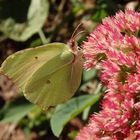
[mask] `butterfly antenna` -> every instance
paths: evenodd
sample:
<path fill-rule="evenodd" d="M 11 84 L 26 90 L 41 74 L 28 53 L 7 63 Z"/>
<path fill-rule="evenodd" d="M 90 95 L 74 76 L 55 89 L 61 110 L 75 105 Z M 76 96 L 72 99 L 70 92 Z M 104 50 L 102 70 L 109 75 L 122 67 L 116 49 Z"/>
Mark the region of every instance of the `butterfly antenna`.
<path fill-rule="evenodd" d="M 81 31 L 75 35 L 74 38 L 74 39 L 78 37 L 76 36 L 80 36 L 78 35 L 85 33 L 85 31 Z"/>
<path fill-rule="evenodd" d="M 74 37 L 77 31 L 83 24 L 82 23 L 78 24 L 78 25 L 74 31 L 71 37 L 72 39 Z M 78 32 L 78 34 L 79 34 L 79 33 Z M 77 35 L 76 34 L 76 36 L 77 36 Z"/>

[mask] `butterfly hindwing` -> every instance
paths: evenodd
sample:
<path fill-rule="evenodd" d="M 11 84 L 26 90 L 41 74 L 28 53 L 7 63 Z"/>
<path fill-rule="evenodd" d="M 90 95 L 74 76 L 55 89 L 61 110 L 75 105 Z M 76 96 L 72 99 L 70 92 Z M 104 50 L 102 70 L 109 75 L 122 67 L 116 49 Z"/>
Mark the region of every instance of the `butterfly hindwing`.
<path fill-rule="evenodd" d="M 73 62 L 75 58 L 74 54 L 66 50 L 66 54 L 65 52 L 49 61 L 38 70 L 29 81 L 26 86 L 25 89 L 26 97 L 32 102 L 41 106 L 41 108 L 45 109 L 49 107 L 50 106 L 54 106 L 67 100 L 74 94 L 77 89 L 79 85 L 81 80 L 82 66 L 82 62 L 80 58 L 74 62 Z"/>

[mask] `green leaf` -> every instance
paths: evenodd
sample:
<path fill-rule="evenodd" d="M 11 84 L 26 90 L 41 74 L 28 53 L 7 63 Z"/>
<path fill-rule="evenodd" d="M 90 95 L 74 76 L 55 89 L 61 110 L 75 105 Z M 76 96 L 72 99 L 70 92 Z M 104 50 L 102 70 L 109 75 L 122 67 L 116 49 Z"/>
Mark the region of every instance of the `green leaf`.
<path fill-rule="evenodd" d="M 87 120 L 87 118 L 88 118 L 91 107 L 90 106 L 88 107 L 83 111 L 82 118 L 83 120 Z"/>
<path fill-rule="evenodd" d="M 2 11 L 0 6 L 0 10 L 3 14 L 2 16 L 0 13 L 0 31 L 2 32 L 8 37 L 16 41 L 24 41 L 31 37 L 33 34 L 37 33 L 41 29 L 45 22 L 48 15 L 49 5 L 48 1 L 46 0 L 32 0 L 28 9 L 26 5 L 27 11 L 24 11 L 18 12 L 19 9 L 19 8 L 15 11 L 13 12 L 12 10 L 15 10 L 14 7 L 9 9 L 10 11 L 8 11 L 8 8 L 6 12 L 3 12 L 3 10 Z M 23 16 L 24 14 L 25 18 L 23 19 L 19 19 L 18 15 Z M 4 5 L 8 5 L 13 6 L 13 4 L 8 2 Z M 17 5 L 17 3 L 21 5 L 22 1 L 19 2 L 16 2 Z M 19 14 L 15 14 L 16 11 Z M 3 9 L 5 8 L 7 8 L 3 6 Z M 24 4 L 23 7 L 25 6 Z M 28 14 L 27 12 L 28 10 Z M 14 13 L 14 16 L 13 14 Z M 6 15 L 7 14 L 9 15 Z"/>
<path fill-rule="evenodd" d="M 17 123 L 19 121 L 26 115 L 36 107 L 30 103 L 23 97 L 20 97 L 18 98 L 12 102 L 6 105 L 0 112 L 0 122 L 5 123 Z"/>
<path fill-rule="evenodd" d="M 69 138 L 73 140 L 76 136 L 78 132 L 78 130 L 76 131 L 77 130 L 72 130 L 68 135 Z"/>
<path fill-rule="evenodd" d="M 87 71 L 86 69 L 83 73 L 83 79 L 84 81 L 88 81 L 92 79 L 96 76 L 97 72 L 97 69 L 93 68 L 95 69 L 91 69 Z"/>
<path fill-rule="evenodd" d="M 90 95 L 85 95 L 73 98 L 65 103 L 57 106 L 53 115 L 52 114 L 51 123 L 51 127 L 54 134 L 54 135 L 58 137 L 62 131 L 65 125 L 73 118 L 79 114 L 86 108 L 94 104 L 98 101 L 101 96 L 101 86 L 99 85 L 95 93 L 96 94 Z"/>

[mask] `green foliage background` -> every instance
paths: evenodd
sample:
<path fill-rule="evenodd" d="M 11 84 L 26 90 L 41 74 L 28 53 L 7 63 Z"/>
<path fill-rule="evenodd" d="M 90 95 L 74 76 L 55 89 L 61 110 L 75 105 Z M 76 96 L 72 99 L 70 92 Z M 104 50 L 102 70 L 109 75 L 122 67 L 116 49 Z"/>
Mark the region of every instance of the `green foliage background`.
<path fill-rule="evenodd" d="M 78 24 L 82 23 L 83 25 L 80 30 L 84 30 L 84 34 L 76 40 L 80 46 L 81 43 L 90 32 L 93 31 L 97 24 L 101 23 L 101 21 L 104 17 L 114 15 L 116 11 L 123 10 L 126 8 L 131 8 L 140 11 L 140 2 L 136 0 L 135 1 L 129 0 L 58 0 L 0 0 L 0 64 L 9 55 L 19 50 L 44 44 L 54 42 L 60 42 L 67 43 Z M 45 112 L 41 110 L 34 105 L 30 104 L 21 94 L 17 92 L 13 86 L 9 86 L 11 82 L 7 79 L 4 79 L 0 74 L 0 127 L 7 125 L 14 126 L 11 132 L 7 130 L 8 133 L 4 133 L 0 132 L 0 139 L 8 138 L 12 139 L 14 137 L 14 133 L 19 130 L 23 136 L 23 139 L 50 140 L 73 140 L 79 130 L 88 120 L 88 118 L 91 114 L 100 110 L 100 106 L 99 103 L 101 99 L 104 89 L 101 84 L 97 76 L 98 71 L 94 69 L 83 72 L 83 76 L 80 88 L 77 92 L 74 97 L 65 103 L 50 109 Z"/>

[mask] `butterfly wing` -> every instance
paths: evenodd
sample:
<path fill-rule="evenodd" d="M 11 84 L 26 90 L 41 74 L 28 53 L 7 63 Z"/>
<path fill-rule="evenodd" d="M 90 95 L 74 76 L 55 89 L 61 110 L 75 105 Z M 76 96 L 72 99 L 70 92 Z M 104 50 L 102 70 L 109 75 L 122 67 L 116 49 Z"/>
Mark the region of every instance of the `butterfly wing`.
<path fill-rule="evenodd" d="M 49 61 L 40 68 L 30 79 L 27 84 L 25 88 L 26 98 L 32 102 L 39 105 L 41 108 L 46 109 L 50 106 L 54 106 L 67 100 L 73 95 L 79 86 L 81 81 L 82 67 L 82 58 L 80 57 L 76 57 L 76 60 L 74 55 L 69 51 L 66 50 L 65 52 Z"/>
<path fill-rule="evenodd" d="M 62 43 L 52 43 L 44 46 L 33 48 L 20 51 L 8 57 L 3 63 L 1 67 L 0 71 L 7 75 L 9 78 L 13 79 L 16 84 L 20 87 L 21 91 L 23 91 L 27 82 L 37 70 L 47 62 L 60 54 L 63 50 L 64 49 L 66 49 L 66 45 Z"/>
<path fill-rule="evenodd" d="M 71 93 L 73 93 L 74 94 L 79 86 L 81 82 L 81 80 L 83 69 L 83 59 L 81 53 L 80 55 L 78 55 L 75 57 L 75 61 L 71 64 L 71 68 L 70 73 L 71 73 L 70 77 L 69 82 Z"/>

